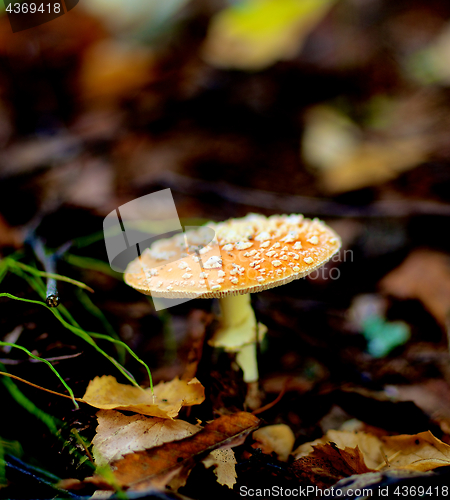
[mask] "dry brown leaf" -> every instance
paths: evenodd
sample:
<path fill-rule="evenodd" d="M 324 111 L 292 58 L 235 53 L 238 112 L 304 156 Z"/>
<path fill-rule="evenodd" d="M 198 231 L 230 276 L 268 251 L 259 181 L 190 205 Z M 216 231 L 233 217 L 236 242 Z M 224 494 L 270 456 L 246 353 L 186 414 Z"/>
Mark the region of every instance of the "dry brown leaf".
<path fill-rule="evenodd" d="M 343 449 L 339 448 L 334 442 L 324 444 L 319 444 L 313 447 L 312 453 L 297 460 L 292 464 L 290 468 L 296 477 L 309 480 L 312 484 L 321 488 L 325 488 L 331 486 L 341 479 L 356 474 L 361 474 L 374 471 L 366 466 L 362 453 L 357 446 L 353 448 L 347 446 Z"/>
<path fill-rule="evenodd" d="M 358 447 L 364 457 L 365 463 L 369 468 L 374 469 L 384 462 L 383 456 L 380 449 L 381 442 L 377 437 L 369 433 L 361 432 L 351 432 L 347 431 L 329 430 L 323 437 L 312 442 L 302 444 L 293 453 L 296 459 L 310 455 L 313 451 L 315 446 L 332 442 L 336 444 L 341 449 Z"/>
<path fill-rule="evenodd" d="M 305 131 L 302 142 L 302 154 L 307 163 L 317 170 L 323 189 L 330 193 L 340 193 L 373 186 L 396 178 L 403 172 L 416 166 L 421 162 L 426 159 L 431 147 L 430 137 L 416 133 L 409 136 L 386 136 L 377 140 L 365 138 L 362 130 L 346 116 L 330 106 L 319 105 L 312 108 L 305 114 L 306 122 Z"/>
<path fill-rule="evenodd" d="M 189 406 L 202 403 L 205 399 L 204 388 L 200 382 L 195 378 L 188 382 L 176 378 L 169 382 L 162 382 L 154 387 L 154 396 L 149 388 L 144 390 L 133 386 L 118 383 L 113 376 L 97 377 L 90 382 L 83 399 L 84 402 L 96 408 L 108 410 L 114 409 L 128 411 L 163 418 L 176 418 L 182 406 Z"/>
<path fill-rule="evenodd" d="M 127 454 L 156 447 L 166 443 L 176 441 L 192 435 L 200 431 L 202 427 L 180 420 L 174 420 L 138 415 L 127 416 L 113 410 L 101 410 L 96 414 L 98 421 L 97 433 L 92 442 L 94 446 L 93 451 L 95 461 L 98 467 L 120 459 Z M 230 449 L 213 450 L 202 462 L 208 468 L 215 465 L 215 473 L 218 483 L 232 488 L 236 481 L 235 460 L 234 452 Z M 177 477 L 177 484 L 171 483 L 171 488 L 176 489 L 183 485 L 188 475 L 184 477 Z"/>
<path fill-rule="evenodd" d="M 371 469 L 379 470 L 388 467 L 392 469 L 405 469 L 425 472 L 443 466 L 450 465 L 450 446 L 438 439 L 429 431 L 413 435 L 385 436 L 377 437 L 369 433 L 361 432 L 352 432 L 331 430 L 323 437 L 313 442 L 303 444 L 294 452 L 297 459 L 314 456 L 314 447 L 331 442 L 335 444 L 339 449 L 343 450 L 349 447 L 353 448 L 358 447 L 362 454 L 365 464 Z"/>
<path fill-rule="evenodd" d="M 343 161 L 322 172 L 321 181 L 324 189 L 330 193 L 340 193 L 377 185 L 396 178 L 403 172 L 416 166 L 427 158 L 427 145 L 425 140 L 419 137 L 415 137 L 410 139 L 388 140 L 379 143 L 371 142 L 363 142 Z"/>
<path fill-rule="evenodd" d="M 279 460 L 286 461 L 291 453 L 295 441 L 295 437 L 290 427 L 285 424 L 280 424 L 276 425 L 270 425 L 257 430 L 253 434 L 253 439 L 257 442 L 252 446 L 260 448 L 264 454 L 269 454 L 275 452 Z"/>
<path fill-rule="evenodd" d="M 381 438 L 385 452 L 388 458 L 391 468 L 396 468 L 426 472 L 442 466 L 446 466 L 450 465 L 450 446 L 438 439 L 429 431 L 413 435 L 386 436 Z"/>
<path fill-rule="evenodd" d="M 130 454 L 119 460 L 112 463 L 117 483 L 123 487 L 135 490 L 142 490 L 151 486 L 163 487 L 180 477 L 185 478 L 197 459 L 200 460 L 217 448 L 237 446 L 242 443 L 248 434 L 254 430 L 259 424 L 259 418 L 245 412 L 240 412 L 232 415 L 223 416 L 208 424 L 200 431 L 194 435 L 178 441 L 165 444 L 151 449 Z"/>
<path fill-rule="evenodd" d="M 94 446 L 93 453 L 96 464 L 100 466 L 122 458 L 126 454 L 151 448 L 187 437 L 197 432 L 202 428 L 181 420 L 173 420 L 141 415 L 126 416 L 119 412 L 112 410 L 101 410 L 96 414 L 98 421 L 97 432 L 92 442 Z"/>
<path fill-rule="evenodd" d="M 214 472 L 217 478 L 217 482 L 222 485 L 227 485 L 231 490 L 236 482 L 237 476 L 235 467 L 237 463 L 233 449 L 228 448 L 223 449 L 218 449 L 211 452 L 202 462 L 207 469 L 208 467 L 215 466 Z"/>
<path fill-rule="evenodd" d="M 413 251 L 400 266 L 384 277 L 379 284 L 382 291 L 400 299 L 418 299 L 424 306 L 445 329 L 450 309 L 450 274 L 449 255 L 430 250 L 421 249 Z"/>

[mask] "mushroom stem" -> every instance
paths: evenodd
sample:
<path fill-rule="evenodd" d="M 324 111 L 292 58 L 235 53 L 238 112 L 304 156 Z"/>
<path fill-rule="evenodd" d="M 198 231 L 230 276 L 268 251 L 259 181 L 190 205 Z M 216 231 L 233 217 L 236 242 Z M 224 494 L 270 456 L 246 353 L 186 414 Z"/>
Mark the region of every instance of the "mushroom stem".
<path fill-rule="evenodd" d="M 210 344 L 216 347 L 222 347 L 226 350 L 232 352 L 237 352 L 236 361 L 243 371 L 244 381 L 248 383 L 257 381 L 259 377 L 258 373 L 257 358 L 257 350 L 258 330 L 261 335 L 264 335 L 266 328 L 262 325 L 257 324 L 254 312 L 251 306 L 250 298 L 250 294 L 244 294 L 242 295 L 231 295 L 220 298 L 220 303 L 222 314 L 222 318 L 221 325 L 212 338 Z"/>

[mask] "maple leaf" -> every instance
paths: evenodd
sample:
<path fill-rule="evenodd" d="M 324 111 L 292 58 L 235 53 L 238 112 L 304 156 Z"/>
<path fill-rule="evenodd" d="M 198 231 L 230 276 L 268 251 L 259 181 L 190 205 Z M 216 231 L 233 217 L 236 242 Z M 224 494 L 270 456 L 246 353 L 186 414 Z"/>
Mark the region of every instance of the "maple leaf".
<path fill-rule="evenodd" d="M 325 444 L 329 442 L 335 443 L 339 449 L 343 449 L 347 447 L 352 448 L 358 447 L 364 458 L 366 464 L 370 469 L 375 469 L 384 461 L 380 446 L 381 442 L 377 437 L 370 433 L 333 430 L 329 430 L 323 437 L 311 442 L 305 443 L 299 446 L 293 453 L 296 459 L 312 454 L 316 445 Z"/>
<path fill-rule="evenodd" d="M 169 382 L 162 382 L 154 387 L 154 395 L 150 389 L 142 389 L 129 385 L 118 383 L 113 376 L 102 376 L 94 379 L 90 382 L 83 398 L 84 402 L 95 408 L 109 410 L 114 409 L 134 412 L 145 415 L 171 419 L 177 416 L 182 406 L 200 404 L 205 400 L 204 388 L 200 382 L 195 378 L 189 381 L 180 380 L 176 378 Z"/>
<path fill-rule="evenodd" d="M 330 430 L 325 436 L 313 442 L 301 445 L 295 452 L 297 460 L 293 463 L 293 472 L 298 476 L 306 476 L 314 484 L 323 486 L 331 484 L 331 482 L 353 474 L 359 474 L 373 470 L 405 470 L 427 472 L 443 466 L 450 466 L 450 446 L 438 439 L 429 431 L 411 435 L 386 436 L 378 437 L 370 433 L 362 432 L 354 432 Z M 323 446 L 335 446 L 335 458 L 339 452 L 340 457 L 336 462 L 330 459 L 334 455 L 330 452 L 325 460 Z M 350 450 L 354 453 L 358 450 L 356 458 L 349 462 L 342 453 Z M 359 463 L 357 468 L 352 465 L 354 472 L 342 466 L 342 460 L 348 465 Z"/>
<path fill-rule="evenodd" d="M 356 474 L 361 474 L 373 471 L 366 466 L 363 455 L 357 446 L 353 448 L 347 447 L 343 449 L 339 448 L 334 442 L 324 444 L 320 444 L 313 446 L 313 452 L 295 461 L 290 468 L 296 477 L 301 478 L 308 478 L 312 484 L 325 488 L 331 486 L 341 479 Z"/>

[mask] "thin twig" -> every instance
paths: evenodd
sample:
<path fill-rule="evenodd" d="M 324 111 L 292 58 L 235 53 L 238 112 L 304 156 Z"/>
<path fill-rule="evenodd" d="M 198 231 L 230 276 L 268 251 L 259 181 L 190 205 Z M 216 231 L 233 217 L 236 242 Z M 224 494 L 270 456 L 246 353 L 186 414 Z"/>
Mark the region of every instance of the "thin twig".
<path fill-rule="evenodd" d="M 253 415 L 256 415 L 268 410 L 269 409 L 276 405 L 282 398 L 286 392 L 287 388 L 288 385 L 292 378 L 291 377 L 286 380 L 284 385 L 281 391 L 277 397 L 273 401 L 269 403 L 264 406 L 257 409 L 252 412 Z"/>
<path fill-rule="evenodd" d="M 376 201 L 370 205 L 357 207 L 336 202 L 328 199 L 273 192 L 233 185 L 225 182 L 207 181 L 169 172 L 157 179 L 159 184 L 170 188 L 175 191 L 196 197 L 203 194 L 212 194 L 219 199 L 236 204 L 284 213 L 297 213 L 325 217 L 353 217 L 357 218 L 380 217 L 405 217 L 413 215 L 437 215 L 450 217 L 450 204 L 424 200 L 384 200 Z"/>
<path fill-rule="evenodd" d="M 5 372 L 0 371 L 0 375 L 3 375 L 12 378 L 29 385 L 33 387 L 52 394 L 55 395 L 79 402 L 85 403 L 84 399 L 69 396 L 40 386 L 38 385 L 21 378 L 15 375 Z"/>

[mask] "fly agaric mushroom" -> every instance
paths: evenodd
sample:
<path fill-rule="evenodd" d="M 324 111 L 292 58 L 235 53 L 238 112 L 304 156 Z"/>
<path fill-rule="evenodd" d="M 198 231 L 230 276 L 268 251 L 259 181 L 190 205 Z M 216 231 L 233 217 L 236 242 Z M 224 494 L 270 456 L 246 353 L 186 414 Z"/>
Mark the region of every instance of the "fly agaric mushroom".
<path fill-rule="evenodd" d="M 339 236 L 319 219 L 305 219 L 302 215 L 276 215 L 268 217 L 251 213 L 245 217 L 206 225 L 215 231 L 215 241 L 193 249 L 186 241 L 201 243 L 201 228 L 158 241 L 143 252 L 141 256 L 130 263 L 125 272 L 125 282 L 142 293 L 155 297 L 178 298 L 219 298 L 222 315 L 220 327 L 209 341 L 210 345 L 237 353 L 236 361 L 243 371 L 244 381 L 251 385 L 258 381 L 257 344 L 266 329 L 263 325 L 258 325 L 250 301 L 250 294 L 285 284 L 306 276 L 324 264 L 339 250 L 341 243 Z"/>

